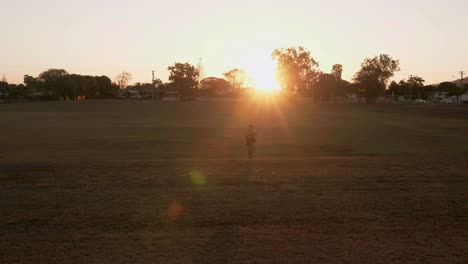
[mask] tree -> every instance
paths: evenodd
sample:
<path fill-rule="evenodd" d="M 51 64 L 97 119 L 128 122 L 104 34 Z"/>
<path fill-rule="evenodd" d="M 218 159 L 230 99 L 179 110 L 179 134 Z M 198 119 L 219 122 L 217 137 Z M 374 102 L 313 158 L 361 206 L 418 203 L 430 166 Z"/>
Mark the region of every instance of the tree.
<path fill-rule="evenodd" d="M 119 88 L 117 85 L 112 83 L 111 79 L 106 76 L 99 76 L 95 78 L 98 85 L 98 96 L 103 97 L 115 97 Z"/>
<path fill-rule="evenodd" d="M 359 71 L 354 75 L 354 80 L 359 86 L 363 88 L 367 103 L 374 102 L 376 98 L 384 92 L 387 85 L 388 80 L 393 76 L 395 72 L 400 70 L 399 65 L 399 61 L 392 58 L 388 55 L 382 54 L 371 59 L 368 58 L 364 60 Z"/>
<path fill-rule="evenodd" d="M 4 76 L 0 82 L 0 98 L 2 101 L 6 99 L 8 97 L 9 93 L 9 84 L 7 82 L 5 77 Z"/>
<path fill-rule="evenodd" d="M 24 77 L 24 81 L 23 81 L 25 85 L 24 94 L 25 97 L 29 97 L 30 94 L 35 94 L 33 93 L 40 94 L 42 98 L 44 95 L 43 90 L 43 81 L 39 80 L 39 78 L 36 78 L 32 76 L 26 75 Z M 18 96 L 20 96 L 19 93 Z"/>
<path fill-rule="evenodd" d="M 336 77 L 332 74 L 325 73 L 321 73 L 319 76 L 318 81 L 316 84 L 315 88 L 314 101 L 325 101 L 325 102 L 329 101 L 332 96 L 333 95 L 337 85 L 337 81 Z"/>
<path fill-rule="evenodd" d="M 236 94 L 235 91 L 237 91 L 227 80 L 219 78 L 213 77 L 209 77 L 204 79 L 203 79 L 200 84 L 200 91 L 203 95 L 210 96 L 228 96 Z"/>
<path fill-rule="evenodd" d="M 355 83 L 350 83 L 348 86 L 348 93 L 356 95 L 359 101 L 360 102 L 361 102 L 363 97 L 365 97 L 365 89 L 359 83 L 353 82 Z"/>
<path fill-rule="evenodd" d="M 156 77 L 152 83 L 153 86 L 157 88 L 159 88 L 163 85 L 163 81 L 161 79 L 157 78 Z"/>
<path fill-rule="evenodd" d="M 12 98 L 17 99 L 26 96 L 27 92 L 26 86 L 24 84 L 14 85 L 10 84 L 9 92 L 9 96 Z"/>
<path fill-rule="evenodd" d="M 340 64 L 336 64 L 334 65 L 333 65 L 331 74 L 337 79 L 341 79 L 342 77 L 343 70 L 343 66 Z"/>
<path fill-rule="evenodd" d="M 174 66 L 169 66 L 168 69 L 170 73 L 169 78 L 170 84 L 173 88 L 177 90 L 181 96 L 193 96 L 196 92 L 196 90 L 198 83 L 199 72 L 194 66 L 188 63 L 175 63 Z"/>
<path fill-rule="evenodd" d="M 84 94 L 85 87 L 84 80 L 81 79 L 80 76 L 76 75 L 68 75 L 61 77 L 57 82 L 57 84 L 55 88 L 55 93 L 57 97 L 61 100 L 74 100 L 78 98 L 79 96 L 83 96 Z"/>
<path fill-rule="evenodd" d="M 446 92 L 450 95 L 458 95 L 460 94 L 460 90 L 458 86 L 455 84 L 451 82 L 443 82 L 438 85 L 438 90 L 442 92 Z"/>
<path fill-rule="evenodd" d="M 25 86 L 15 92 L 16 96 L 25 96 L 29 94 L 42 93 L 44 98 L 51 99 L 75 99 L 79 96 L 83 96 L 87 98 L 104 97 L 114 97 L 119 88 L 106 76 L 89 76 L 74 74 L 69 74 L 62 70 L 49 70 L 40 74 L 37 78 L 27 75 L 24 76 L 24 82 Z"/>
<path fill-rule="evenodd" d="M 332 70 L 330 74 L 326 73 L 320 73 L 316 84 L 314 88 L 315 95 L 314 97 L 314 101 L 329 101 L 332 99 L 335 104 L 338 97 L 343 97 L 346 95 L 349 85 L 349 83 L 341 79 L 343 68 L 341 64 L 336 64 L 332 66 Z"/>
<path fill-rule="evenodd" d="M 239 93 L 241 89 L 244 89 L 249 87 L 252 83 L 252 79 L 246 71 L 242 69 L 240 69 L 236 68 L 224 73 L 223 75 L 225 79 L 235 90 L 237 94 Z"/>
<path fill-rule="evenodd" d="M 348 91 L 349 87 L 349 82 L 336 78 L 336 75 L 332 74 L 325 73 L 321 73 L 319 76 L 318 81 L 315 86 L 314 91 L 315 89 L 314 101 L 325 101 L 327 102 L 331 100 L 336 103 L 338 97 L 345 97 Z"/>
<path fill-rule="evenodd" d="M 39 90 L 40 83 L 38 79 L 33 77 L 34 76 L 25 75 L 23 81 L 26 86 L 30 89 L 35 90 Z"/>
<path fill-rule="evenodd" d="M 389 94 L 392 95 L 398 95 L 398 92 L 400 88 L 400 86 L 396 81 L 392 81 L 389 86 L 388 89 Z"/>
<path fill-rule="evenodd" d="M 63 69 L 49 69 L 39 74 L 38 79 L 38 81 L 42 83 L 42 84 L 37 87 L 41 88 L 42 92 L 47 99 L 58 99 L 61 95 L 61 93 L 60 88 L 64 88 L 59 86 L 64 83 L 63 82 L 63 78 L 68 75 L 67 71 Z"/>
<path fill-rule="evenodd" d="M 423 92 L 424 84 L 425 80 L 422 78 L 418 76 L 410 75 L 407 81 L 406 82 L 409 88 L 410 100 L 412 100 L 414 99 L 414 95 L 418 95 L 418 98 L 422 96 L 421 95 Z"/>
<path fill-rule="evenodd" d="M 412 75 L 410 75 L 407 81 L 407 82 L 410 86 L 417 87 L 423 87 L 424 85 L 425 80 L 422 78 L 418 76 Z"/>
<path fill-rule="evenodd" d="M 311 56 L 310 52 L 301 47 L 293 47 L 285 49 L 275 49 L 272 54 L 272 58 L 277 62 L 277 77 L 282 87 L 282 90 L 292 93 L 307 94 L 312 88 L 313 84 L 317 81 L 319 74 L 318 66 L 319 67 L 318 62 Z"/>
<path fill-rule="evenodd" d="M 404 96 L 411 100 L 415 99 L 415 95 L 419 98 L 426 98 L 427 89 L 425 89 L 424 84 L 425 80 L 418 76 L 410 75 L 407 79 L 403 79 L 398 82 L 392 81 L 389 86 L 388 90 L 391 94 L 399 96 Z"/>
<path fill-rule="evenodd" d="M 118 85 L 120 89 L 124 89 L 128 86 L 131 79 L 132 79 L 132 75 L 130 73 L 123 71 L 123 72 L 116 76 L 115 79 L 116 84 Z"/>

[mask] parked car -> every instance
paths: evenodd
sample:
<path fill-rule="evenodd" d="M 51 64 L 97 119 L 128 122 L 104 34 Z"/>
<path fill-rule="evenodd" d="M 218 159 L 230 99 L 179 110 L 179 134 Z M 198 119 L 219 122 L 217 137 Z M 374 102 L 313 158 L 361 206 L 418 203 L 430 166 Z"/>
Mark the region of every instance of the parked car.
<path fill-rule="evenodd" d="M 417 103 L 426 103 L 426 100 L 419 98 L 414 101 Z"/>

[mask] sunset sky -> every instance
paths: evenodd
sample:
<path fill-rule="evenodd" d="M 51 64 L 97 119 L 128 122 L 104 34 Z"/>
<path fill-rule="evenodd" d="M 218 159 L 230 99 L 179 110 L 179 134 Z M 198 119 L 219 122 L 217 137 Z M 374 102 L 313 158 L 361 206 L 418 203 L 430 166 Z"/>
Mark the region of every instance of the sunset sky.
<path fill-rule="evenodd" d="M 400 60 L 402 71 L 395 77 L 399 79 L 411 74 L 419 75 L 426 79 L 427 84 L 449 80 L 461 70 L 468 70 L 468 0 L 415 0 L 411 1 L 395 0 L 337 0 L 333 1 L 299 0 L 280 1 L 270 0 L 242 0 L 232 1 L 210 0 L 182 0 L 178 1 L 146 0 L 125 1 L 121 0 L 2 0 L 0 22 L 2 26 L 2 37 L 0 43 L 0 75 L 5 74 L 9 82 L 21 83 L 24 74 L 35 75 L 49 68 L 63 68 L 73 73 L 114 76 L 124 70 L 133 74 L 135 82 L 151 82 L 151 70 L 156 70 L 157 77 L 167 81 L 167 66 L 177 62 L 189 62 L 196 65 L 201 57 L 207 76 L 219 76 L 233 68 L 246 68 L 261 85 L 269 85 L 274 69 L 270 55 L 273 49 L 292 46 L 305 46 L 319 63 L 322 71 L 329 72 L 333 64 L 338 63 L 344 65 L 344 79 L 350 79 L 358 69 L 363 59 L 382 53 L 387 53 Z"/>

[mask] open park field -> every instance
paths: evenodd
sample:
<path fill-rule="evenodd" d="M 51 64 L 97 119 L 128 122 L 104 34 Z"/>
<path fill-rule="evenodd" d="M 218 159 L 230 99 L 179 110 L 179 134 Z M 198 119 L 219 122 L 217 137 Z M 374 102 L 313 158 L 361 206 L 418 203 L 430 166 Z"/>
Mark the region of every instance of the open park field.
<path fill-rule="evenodd" d="M 47 103 L 0 105 L 0 263 L 441 263 L 468 263 L 468 107 L 435 105 L 376 105 L 314 104 L 301 100 L 294 102 L 217 100 L 192 102 L 108 101 L 88 101 L 80 103 Z M 248 161 L 244 137 L 248 123 L 254 124 L 258 131 L 257 158 Z"/>

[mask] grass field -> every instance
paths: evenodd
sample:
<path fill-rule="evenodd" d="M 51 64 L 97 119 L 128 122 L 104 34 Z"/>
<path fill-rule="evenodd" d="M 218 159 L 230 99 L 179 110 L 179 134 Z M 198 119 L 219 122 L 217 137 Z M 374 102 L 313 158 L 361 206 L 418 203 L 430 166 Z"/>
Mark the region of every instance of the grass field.
<path fill-rule="evenodd" d="M 89 101 L 82 103 L 47 103 L 0 105 L 0 263 L 442 263 L 468 263 L 468 107 L 432 105 L 314 105 L 307 101 L 287 102 L 237 102 L 220 100 L 181 103 L 138 101 Z M 258 130 L 257 159 L 249 162 L 243 136 L 249 123 L 254 123 Z"/>

